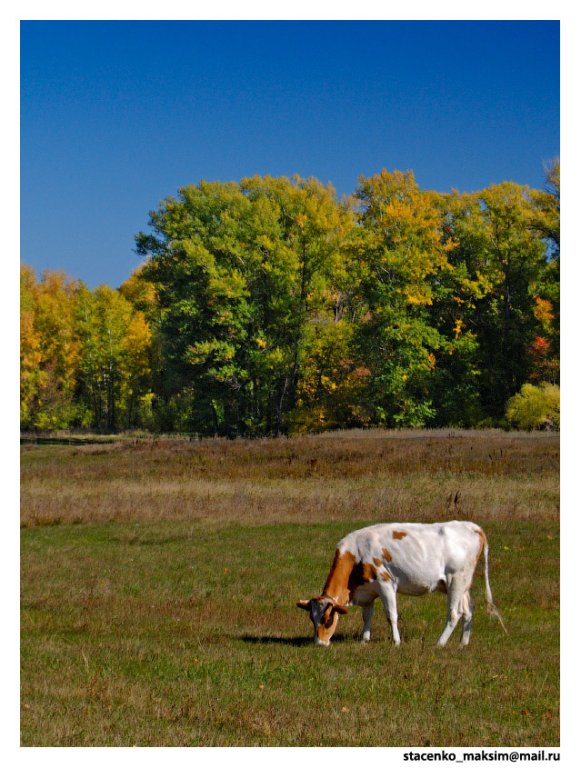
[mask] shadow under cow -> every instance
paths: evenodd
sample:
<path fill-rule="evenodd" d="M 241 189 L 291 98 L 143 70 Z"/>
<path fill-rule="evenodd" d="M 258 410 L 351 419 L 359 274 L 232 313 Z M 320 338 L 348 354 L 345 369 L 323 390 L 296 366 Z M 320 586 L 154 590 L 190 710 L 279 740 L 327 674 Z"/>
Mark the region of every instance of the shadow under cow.
<path fill-rule="evenodd" d="M 314 646 L 314 642 L 312 636 L 291 637 L 284 637 L 268 635 L 244 635 L 239 638 L 245 643 L 259 645 L 280 645 L 294 647 Z M 333 638 L 333 644 L 351 641 L 353 638 L 348 635 L 337 634 Z"/>

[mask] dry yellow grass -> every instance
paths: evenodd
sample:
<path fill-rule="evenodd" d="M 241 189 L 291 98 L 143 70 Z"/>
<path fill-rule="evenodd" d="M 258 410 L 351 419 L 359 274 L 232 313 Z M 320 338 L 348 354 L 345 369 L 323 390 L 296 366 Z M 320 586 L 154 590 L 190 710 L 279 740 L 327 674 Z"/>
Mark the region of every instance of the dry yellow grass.
<path fill-rule="evenodd" d="M 21 520 L 23 526 L 46 525 L 62 522 L 175 519 L 206 520 L 215 524 L 240 521 L 245 523 L 372 519 L 438 520 L 460 515 L 485 520 L 508 516 L 512 519 L 558 519 L 559 491 L 559 439 L 557 435 L 495 432 L 394 432 L 373 431 L 272 440 L 214 440 L 152 439 L 83 446 L 23 446 Z"/>

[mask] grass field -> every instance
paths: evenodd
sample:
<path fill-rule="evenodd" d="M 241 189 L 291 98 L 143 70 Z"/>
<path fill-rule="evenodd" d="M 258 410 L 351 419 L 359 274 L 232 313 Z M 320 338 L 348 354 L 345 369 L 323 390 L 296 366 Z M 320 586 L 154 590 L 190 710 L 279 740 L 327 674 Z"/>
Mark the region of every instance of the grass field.
<path fill-rule="evenodd" d="M 81 445 L 23 445 L 21 461 L 21 745 L 342 746 L 550 746 L 559 745 L 559 439 L 556 435 L 490 432 L 361 432 L 286 439 L 247 441 L 150 439 Z M 320 592 L 338 539 L 358 526 L 386 520 L 436 521 L 455 518 L 473 520 L 484 526 L 491 546 L 491 587 L 510 634 L 485 614 L 481 566 L 473 590 L 477 610 L 470 647 L 460 651 L 458 629 L 445 649 L 434 648 L 445 621 L 445 597 L 399 598 L 402 647 L 392 647 L 386 618 L 378 604 L 369 646 L 360 644 L 361 612 L 354 607 L 341 621 L 330 649 L 314 647 L 310 622 L 294 601 Z"/>

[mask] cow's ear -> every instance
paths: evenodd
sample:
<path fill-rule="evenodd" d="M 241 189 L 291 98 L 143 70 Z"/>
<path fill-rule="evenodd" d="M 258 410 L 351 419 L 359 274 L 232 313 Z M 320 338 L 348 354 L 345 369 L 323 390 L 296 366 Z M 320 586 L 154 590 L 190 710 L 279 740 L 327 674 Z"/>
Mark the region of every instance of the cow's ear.
<path fill-rule="evenodd" d="M 333 605 L 333 610 L 340 614 L 344 615 L 348 613 L 348 610 L 344 607 L 337 604 Z"/>
<path fill-rule="evenodd" d="M 299 600 L 296 604 L 297 607 L 308 611 L 310 610 L 310 605 L 311 601 L 309 600 Z"/>

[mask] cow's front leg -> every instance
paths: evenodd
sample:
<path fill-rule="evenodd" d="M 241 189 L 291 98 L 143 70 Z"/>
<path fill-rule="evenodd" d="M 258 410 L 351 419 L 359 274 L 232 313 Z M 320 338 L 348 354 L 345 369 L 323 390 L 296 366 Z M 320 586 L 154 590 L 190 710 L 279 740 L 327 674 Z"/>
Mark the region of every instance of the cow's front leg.
<path fill-rule="evenodd" d="M 372 602 L 368 605 L 364 606 L 362 610 L 363 616 L 363 629 L 362 642 L 369 642 L 370 640 L 371 623 L 372 621 L 374 610 L 374 602 Z"/>
<path fill-rule="evenodd" d="M 388 620 L 391 626 L 393 641 L 395 645 L 399 645 L 401 643 L 397 623 L 398 619 L 396 593 L 395 587 L 391 582 L 387 582 L 381 585 L 380 595 L 385 611 Z"/>

